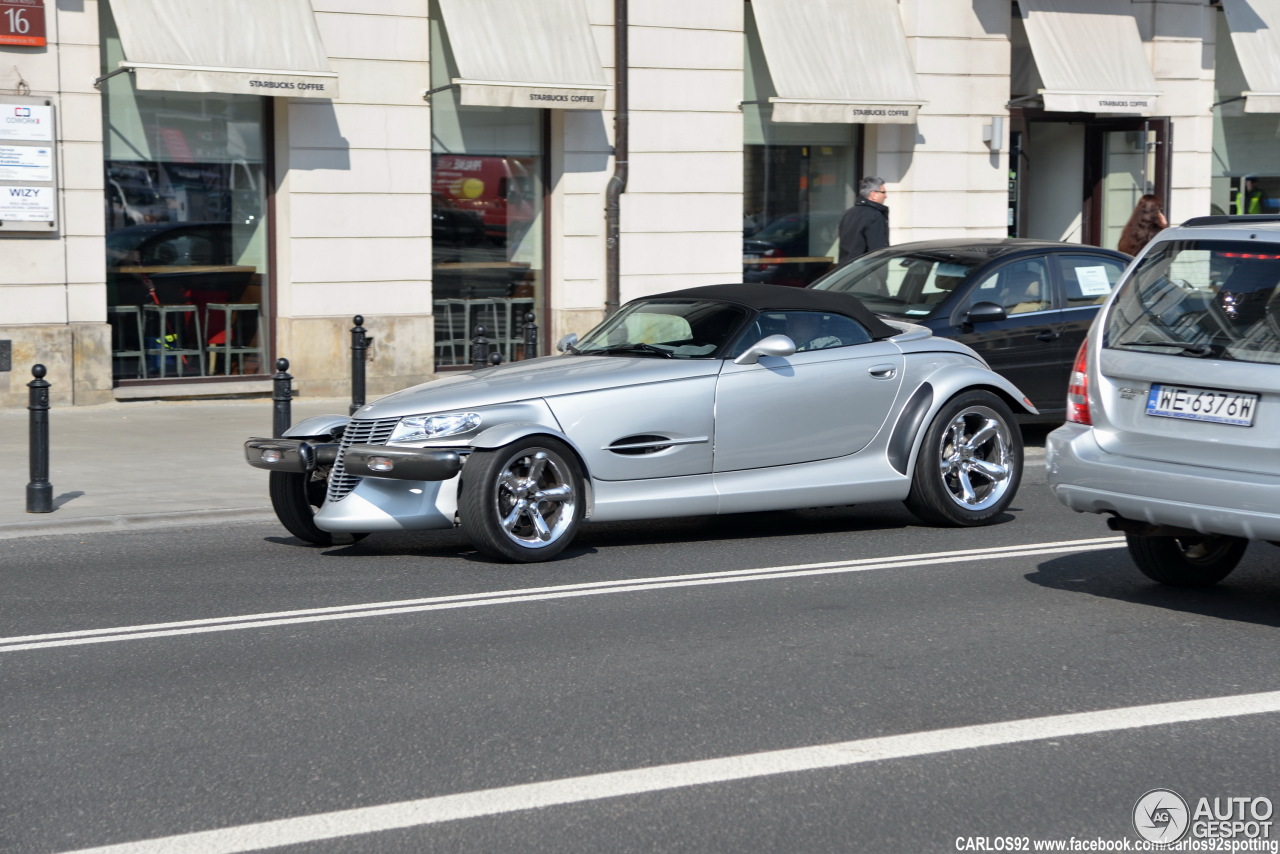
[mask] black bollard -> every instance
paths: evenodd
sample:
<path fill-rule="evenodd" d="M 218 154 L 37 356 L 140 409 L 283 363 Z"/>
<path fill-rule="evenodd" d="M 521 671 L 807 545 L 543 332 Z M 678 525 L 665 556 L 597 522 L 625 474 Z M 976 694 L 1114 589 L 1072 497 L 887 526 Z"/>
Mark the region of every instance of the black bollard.
<path fill-rule="evenodd" d="M 527 312 L 524 317 L 525 322 L 523 326 L 523 358 L 528 359 L 534 358 L 538 356 L 538 329 L 535 322 L 535 314 L 532 312 Z"/>
<path fill-rule="evenodd" d="M 28 383 L 29 401 L 30 480 L 26 489 L 26 511 L 30 513 L 45 513 L 54 511 L 52 500 L 52 485 L 49 481 L 49 393 L 50 383 L 43 379 L 47 371 L 45 365 L 37 364 L 32 367 L 33 380 Z"/>
<path fill-rule="evenodd" d="M 273 377 L 273 437 L 282 437 L 291 425 L 292 376 L 286 372 L 290 364 L 286 358 L 278 358 L 276 362 L 277 372 Z"/>
<path fill-rule="evenodd" d="M 472 341 L 472 368 L 479 369 L 486 367 L 489 363 L 490 341 L 486 336 L 487 328 L 482 325 L 477 325 L 474 330 L 475 335 Z"/>
<path fill-rule="evenodd" d="M 366 388 L 365 378 L 366 359 L 368 343 L 372 338 L 366 335 L 366 331 L 363 327 L 364 318 L 358 315 L 353 318 L 355 325 L 351 330 L 352 372 L 352 401 L 348 414 L 353 414 L 365 404 Z"/>

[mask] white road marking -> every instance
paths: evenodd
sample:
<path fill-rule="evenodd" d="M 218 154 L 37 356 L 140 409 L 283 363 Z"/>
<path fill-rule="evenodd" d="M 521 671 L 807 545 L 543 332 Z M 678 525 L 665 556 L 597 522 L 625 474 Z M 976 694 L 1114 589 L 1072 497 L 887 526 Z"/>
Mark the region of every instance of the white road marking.
<path fill-rule="evenodd" d="M 773 751 L 545 781 L 285 819 L 80 850 L 70 854 L 232 854 L 434 824 L 491 815 L 719 783 L 1010 744 L 1191 722 L 1280 712 L 1280 691 L 1050 716 Z"/>
<path fill-rule="evenodd" d="M 848 573 L 885 569 L 952 564 L 973 561 L 1084 552 L 1116 548 L 1124 541 L 1120 536 L 1102 538 L 863 559 L 649 578 L 638 578 L 546 587 L 493 591 L 480 593 L 184 621 L 0 638 L 0 653 L 69 646 L 239 630 L 494 605 L 512 604 L 617 593 L 627 593 L 686 587 Z"/>

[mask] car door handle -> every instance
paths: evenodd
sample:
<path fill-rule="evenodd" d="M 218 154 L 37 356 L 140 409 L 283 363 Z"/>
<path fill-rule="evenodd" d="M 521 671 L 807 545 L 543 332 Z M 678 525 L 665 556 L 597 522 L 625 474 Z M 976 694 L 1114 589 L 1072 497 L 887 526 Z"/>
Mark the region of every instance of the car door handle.
<path fill-rule="evenodd" d="M 1047 330 L 1041 332 L 1035 336 L 1037 340 L 1047 342 L 1054 341 L 1060 337 L 1059 333 L 1051 330 Z"/>
<path fill-rule="evenodd" d="M 890 379 L 896 376 L 896 366 L 892 365 L 877 365 L 869 368 L 868 373 L 873 377 L 879 379 Z"/>

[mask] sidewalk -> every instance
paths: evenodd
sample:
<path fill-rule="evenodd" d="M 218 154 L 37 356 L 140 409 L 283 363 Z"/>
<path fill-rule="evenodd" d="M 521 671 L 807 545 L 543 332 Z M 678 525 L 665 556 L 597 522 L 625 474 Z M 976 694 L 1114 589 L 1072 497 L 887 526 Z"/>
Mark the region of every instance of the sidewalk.
<path fill-rule="evenodd" d="M 268 498 L 268 473 L 249 466 L 244 460 L 242 444 L 247 438 L 272 436 L 273 402 L 268 398 L 249 400 L 180 401 L 139 401 L 92 406 L 53 408 L 49 411 L 50 439 L 49 477 L 55 510 L 50 513 L 26 513 L 26 487 L 30 479 L 29 411 L 25 408 L 0 412 L 0 539 L 44 532 L 119 528 L 145 520 L 149 524 L 187 524 L 195 518 L 274 518 Z M 319 414 L 349 412 L 350 399 L 297 399 L 291 402 L 291 423 Z"/>

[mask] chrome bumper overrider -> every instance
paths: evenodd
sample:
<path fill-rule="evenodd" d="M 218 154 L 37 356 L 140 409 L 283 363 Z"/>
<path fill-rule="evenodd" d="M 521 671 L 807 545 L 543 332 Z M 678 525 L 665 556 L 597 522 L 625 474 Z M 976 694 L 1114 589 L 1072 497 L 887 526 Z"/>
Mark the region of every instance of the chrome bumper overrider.
<path fill-rule="evenodd" d="M 448 480 L 460 472 L 462 467 L 462 457 L 456 450 L 388 447 L 384 445 L 350 445 L 343 454 L 343 469 L 346 474 L 359 477 L 368 477 L 418 481 L 441 481 Z"/>
<path fill-rule="evenodd" d="M 336 443 L 309 443 L 303 440 L 251 438 L 244 445 L 246 461 L 252 466 L 268 470 L 301 473 L 313 471 L 318 467 L 332 465 L 336 458 L 340 446 Z"/>
<path fill-rule="evenodd" d="M 431 482 L 449 480 L 462 469 L 462 457 L 456 450 L 388 447 L 384 445 L 350 445 L 343 454 L 343 468 L 346 474 L 354 476 Z M 312 444 L 303 440 L 251 438 L 244 444 L 247 463 L 266 470 L 304 473 L 335 463 L 340 447 L 337 443 Z"/>

